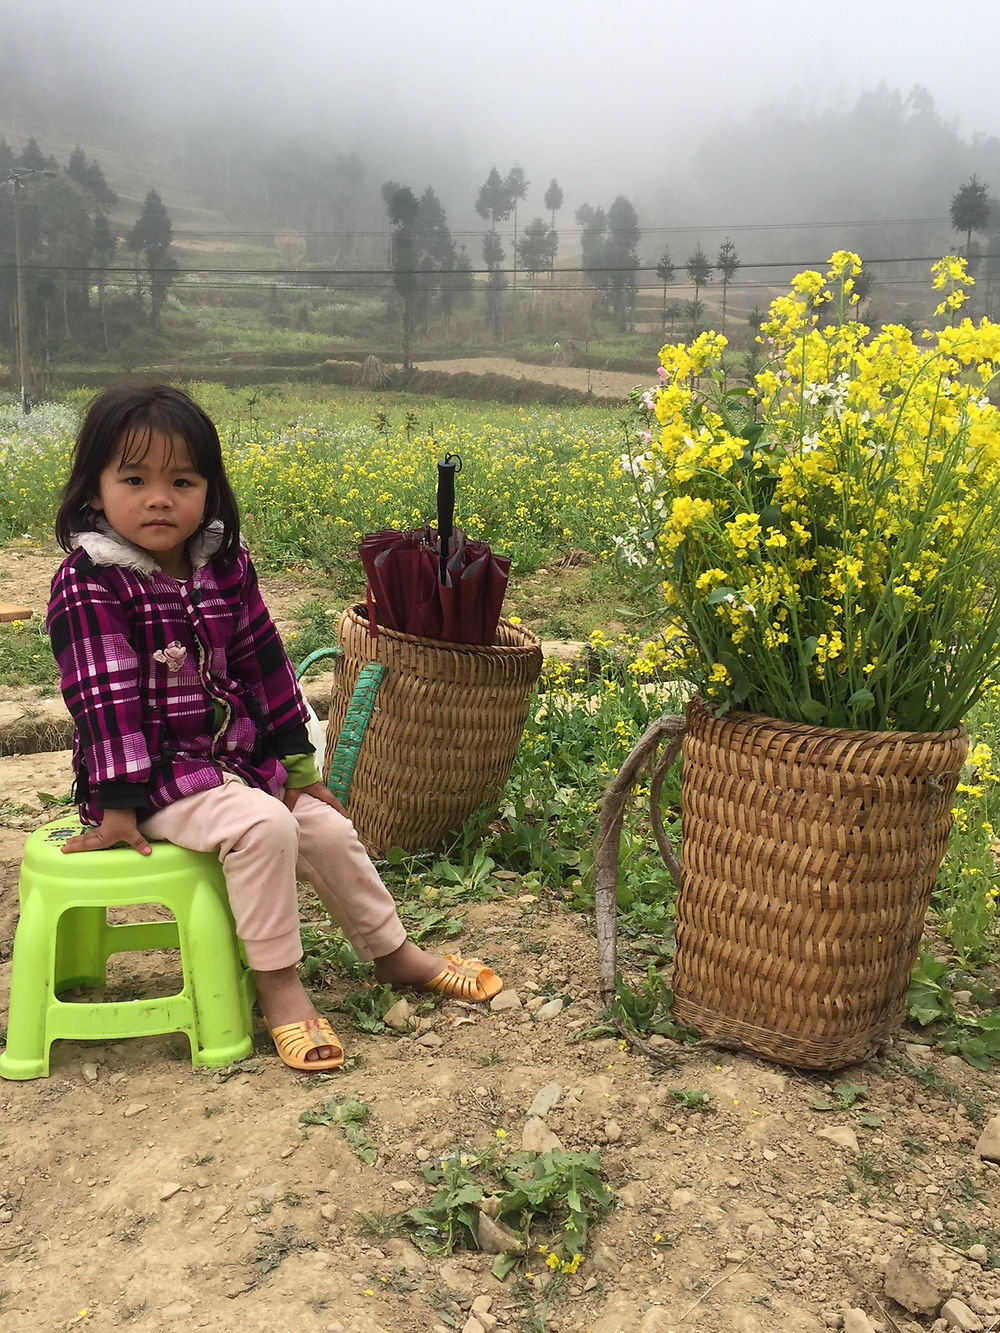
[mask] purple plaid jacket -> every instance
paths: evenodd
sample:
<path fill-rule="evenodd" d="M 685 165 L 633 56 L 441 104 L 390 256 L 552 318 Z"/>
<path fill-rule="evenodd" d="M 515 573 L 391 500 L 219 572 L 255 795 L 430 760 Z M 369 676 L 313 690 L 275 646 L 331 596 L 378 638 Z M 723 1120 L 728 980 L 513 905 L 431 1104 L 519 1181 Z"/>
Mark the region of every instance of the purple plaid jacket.
<path fill-rule="evenodd" d="M 245 548 L 230 567 L 212 559 L 220 538 L 210 529 L 191 547 L 194 575 L 186 584 L 164 575 L 149 555 L 107 528 L 101 533 L 81 533 L 54 578 L 46 622 L 61 677 L 61 691 L 76 725 L 74 748 L 75 794 L 84 823 L 99 823 L 105 809 L 136 808 L 140 818 L 179 799 L 221 785 L 225 769 L 276 795 L 287 777 L 281 758 L 311 752 L 306 726 L 309 717 L 291 666 L 259 590 L 255 572 Z"/>

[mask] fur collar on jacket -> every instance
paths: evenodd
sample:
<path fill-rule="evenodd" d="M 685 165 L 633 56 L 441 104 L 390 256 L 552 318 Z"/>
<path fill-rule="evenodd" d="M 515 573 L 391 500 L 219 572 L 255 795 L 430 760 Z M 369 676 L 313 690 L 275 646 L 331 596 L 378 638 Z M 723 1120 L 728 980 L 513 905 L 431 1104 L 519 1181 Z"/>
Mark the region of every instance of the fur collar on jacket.
<path fill-rule="evenodd" d="M 73 548 L 82 548 L 96 565 L 124 567 L 139 573 L 150 574 L 160 569 L 152 555 L 121 537 L 102 517 L 95 530 L 75 533 L 70 541 Z M 223 527 L 222 522 L 216 521 L 190 539 L 188 551 L 195 572 L 207 564 L 218 551 L 222 543 Z"/>

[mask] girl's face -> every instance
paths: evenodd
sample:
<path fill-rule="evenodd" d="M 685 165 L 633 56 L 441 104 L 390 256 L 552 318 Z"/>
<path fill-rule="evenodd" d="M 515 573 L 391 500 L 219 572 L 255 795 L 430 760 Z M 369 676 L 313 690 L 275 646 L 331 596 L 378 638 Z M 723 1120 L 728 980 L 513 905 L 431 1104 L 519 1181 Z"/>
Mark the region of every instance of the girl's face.
<path fill-rule="evenodd" d="M 155 430 L 149 432 L 149 440 L 123 437 L 106 467 L 101 471 L 98 493 L 90 499 L 91 508 L 103 512 L 108 523 L 121 536 L 153 557 L 165 574 L 182 580 L 191 577 L 192 570 L 186 543 L 199 529 L 203 520 L 208 488 L 207 480 L 195 468 L 185 441 L 180 436 L 168 436 Z"/>

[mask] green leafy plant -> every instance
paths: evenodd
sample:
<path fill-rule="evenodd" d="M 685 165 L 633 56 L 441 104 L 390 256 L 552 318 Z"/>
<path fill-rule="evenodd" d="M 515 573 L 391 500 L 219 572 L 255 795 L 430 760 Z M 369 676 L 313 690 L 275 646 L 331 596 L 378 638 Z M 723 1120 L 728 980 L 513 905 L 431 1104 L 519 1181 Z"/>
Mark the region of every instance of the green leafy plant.
<path fill-rule="evenodd" d="M 429 1253 L 450 1253 L 457 1248 L 478 1249 L 479 1202 L 484 1198 L 484 1190 L 474 1177 L 475 1158 L 456 1152 L 422 1167 L 424 1178 L 437 1188 L 428 1205 L 410 1209 L 402 1215 L 406 1225 L 412 1229 L 416 1242 Z"/>
<path fill-rule="evenodd" d="M 551 1272 L 575 1273 L 585 1252 L 589 1228 L 609 1207 L 614 1197 L 600 1179 L 600 1155 L 552 1151 L 544 1154 L 514 1153 L 500 1163 L 494 1150 L 476 1156 L 455 1152 L 422 1169 L 426 1180 L 438 1188 L 429 1203 L 401 1215 L 417 1243 L 430 1252 L 449 1252 L 457 1247 L 478 1248 L 481 1205 L 489 1193 L 492 1202 L 491 1215 L 514 1232 L 518 1242 L 495 1260 L 493 1271 L 502 1280 L 533 1247 L 533 1230 L 544 1226 L 549 1241 L 537 1246 Z M 481 1183 L 480 1176 L 485 1174 L 489 1190 Z"/>
<path fill-rule="evenodd" d="M 383 1017 L 401 997 L 388 983 L 345 995 L 339 1006 L 340 1010 L 345 1013 L 356 1030 L 374 1034 L 388 1031 Z"/>
<path fill-rule="evenodd" d="M 650 962 L 645 983 L 635 991 L 631 990 L 619 974 L 616 980 L 616 995 L 609 1009 L 611 1015 L 620 1019 L 637 1033 L 656 1033 L 673 1036 L 678 1028 L 671 1017 L 673 1002 L 673 993 L 663 980 L 655 964 Z"/>
<path fill-rule="evenodd" d="M 833 1099 L 825 1097 L 818 1097 L 809 1104 L 813 1109 L 824 1111 L 839 1111 L 849 1109 L 858 1102 L 867 1098 L 867 1088 L 862 1085 L 846 1082 L 839 1082 L 833 1086 Z"/>
<path fill-rule="evenodd" d="M 702 1091 L 684 1088 L 670 1088 L 669 1094 L 678 1108 L 687 1111 L 703 1111 L 712 1109 L 713 1098 L 711 1094 Z"/>
<path fill-rule="evenodd" d="M 341 1128 L 352 1151 L 366 1164 L 371 1165 L 376 1161 L 377 1152 L 365 1128 L 370 1112 L 366 1104 L 355 1099 L 331 1099 L 315 1110 L 307 1110 L 300 1115 L 299 1120 L 303 1124 L 333 1126 Z"/>
<path fill-rule="evenodd" d="M 966 1016 L 958 1012 L 949 980 L 949 970 L 946 964 L 925 953 L 921 957 L 913 974 L 907 996 L 907 1015 L 923 1027 L 933 1027 L 936 1040 L 945 1053 L 958 1055 L 973 1067 L 988 1073 L 993 1061 L 1000 1060 L 1000 1006 L 987 1015 Z"/>
<path fill-rule="evenodd" d="M 447 906 L 439 907 L 412 901 L 405 901 L 399 904 L 399 915 L 406 925 L 408 938 L 419 946 L 428 940 L 453 938 L 461 933 L 464 926 L 464 915 Z"/>
<path fill-rule="evenodd" d="M 600 1158 L 597 1153 L 581 1154 L 553 1150 L 542 1155 L 512 1154 L 504 1174 L 511 1188 L 501 1196 L 499 1216 L 523 1237 L 525 1252 L 531 1247 L 531 1230 L 541 1224 L 561 1238 L 545 1248 L 546 1264 L 553 1271 L 571 1273 L 576 1271 L 585 1251 L 590 1225 L 610 1208 L 613 1196 L 600 1179 Z M 494 1273 L 501 1278 L 517 1261 L 511 1256 L 501 1255 L 494 1265 Z"/>
<path fill-rule="evenodd" d="M 338 928 L 306 924 L 301 929 L 303 953 L 300 969 L 305 980 L 326 984 L 333 978 L 346 978 L 359 981 L 370 979 L 372 972 L 371 964 L 361 962 L 353 948 Z"/>

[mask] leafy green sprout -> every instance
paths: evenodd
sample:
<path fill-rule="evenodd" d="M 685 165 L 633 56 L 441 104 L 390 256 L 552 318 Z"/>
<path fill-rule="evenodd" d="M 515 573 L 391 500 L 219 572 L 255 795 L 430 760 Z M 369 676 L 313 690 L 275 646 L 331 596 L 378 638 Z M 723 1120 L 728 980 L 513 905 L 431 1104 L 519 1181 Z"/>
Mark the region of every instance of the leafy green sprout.
<path fill-rule="evenodd" d="M 364 1103 L 352 1098 L 339 1099 L 333 1098 L 316 1109 L 303 1112 L 298 1119 L 305 1125 L 338 1127 L 342 1130 L 348 1145 L 358 1158 L 368 1165 L 374 1165 L 378 1154 L 365 1126 L 370 1114 L 368 1106 Z"/>
<path fill-rule="evenodd" d="M 479 1177 L 487 1173 L 497 1221 L 514 1232 L 518 1243 L 494 1262 L 494 1274 L 501 1279 L 537 1248 L 543 1253 L 545 1265 L 552 1273 L 575 1273 L 584 1255 L 590 1225 L 610 1207 L 613 1197 L 600 1178 L 600 1156 L 554 1150 L 544 1154 L 514 1153 L 501 1162 L 493 1151 L 478 1155 L 454 1152 L 422 1168 L 426 1181 L 438 1187 L 429 1204 L 409 1210 L 402 1215 L 416 1242 L 429 1252 L 448 1253 L 457 1248 L 478 1248 L 480 1206 L 488 1195 Z M 534 1229 L 543 1225 L 559 1239 L 541 1245 L 531 1237 Z"/>

